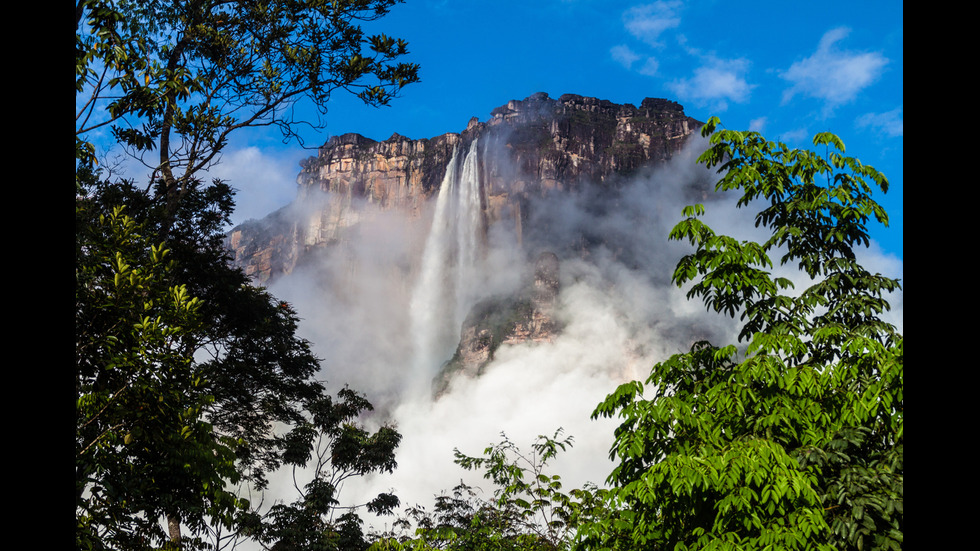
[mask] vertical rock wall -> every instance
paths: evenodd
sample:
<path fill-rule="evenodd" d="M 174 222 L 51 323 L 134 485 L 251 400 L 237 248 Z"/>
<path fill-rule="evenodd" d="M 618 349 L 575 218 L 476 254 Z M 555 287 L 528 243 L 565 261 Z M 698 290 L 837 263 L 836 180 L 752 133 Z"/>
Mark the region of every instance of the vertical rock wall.
<path fill-rule="evenodd" d="M 670 100 L 647 98 L 638 107 L 570 94 L 553 99 L 540 92 L 520 101 L 514 100 L 494 109 L 486 123 L 473 118 L 463 132 L 416 140 L 396 134 L 380 142 L 352 133 L 333 137 L 313 157 L 303 161 L 295 203 L 262 219 L 243 224 L 229 233 L 228 244 L 236 263 L 258 282 L 265 283 L 292 270 L 311 251 L 340 242 L 347 231 L 380 212 L 395 209 L 417 217 L 438 188 L 454 150 L 480 138 L 482 204 L 488 223 L 512 223 L 518 237 L 529 231 L 529 199 L 557 192 L 571 192 L 589 183 L 609 187 L 643 167 L 667 162 L 702 124 L 684 114 L 682 106 Z"/>

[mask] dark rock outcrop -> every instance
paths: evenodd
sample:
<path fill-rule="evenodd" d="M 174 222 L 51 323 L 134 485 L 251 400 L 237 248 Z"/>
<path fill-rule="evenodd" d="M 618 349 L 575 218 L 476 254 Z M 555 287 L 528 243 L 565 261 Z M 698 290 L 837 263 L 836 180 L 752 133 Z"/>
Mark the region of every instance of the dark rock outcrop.
<path fill-rule="evenodd" d="M 393 208 L 417 216 L 428 199 L 437 192 L 454 150 L 479 138 L 481 147 L 481 201 L 487 223 L 509 221 L 519 238 L 529 231 L 529 200 L 553 192 L 572 191 L 589 184 L 614 188 L 619 180 L 644 167 L 663 163 L 672 158 L 702 123 L 685 115 L 682 106 L 666 99 L 644 98 L 639 107 L 570 94 L 553 99 L 539 92 L 523 100 L 514 100 L 492 110 L 487 122 L 473 118 L 462 132 L 415 140 L 396 134 L 380 142 L 353 133 L 333 137 L 319 149 L 318 155 L 304 161 L 298 179 L 298 199 L 293 205 L 262 220 L 248 222 L 231 231 L 227 241 L 236 262 L 257 282 L 265 283 L 292 270 L 309 253 L 343 239 L 344 232 L 375 213 Z"/>
<path fill-rule="evenodd" d="M 446 390 L 454 377 L 481 375 L 502 345 L 552 342 L 562 329 L 557 313 L 560 295 L 560 261 L 571 256 L 586 258 L 601 248 L 625 266 L 638 266 L 636 253 L 647 254 L 646 250 L 632 251 L 629 216 L 647 216 L 631 209 L 621 184 L 641 170 L 661 165 L 672 159 L 703 124 L 685 115 L 681 105 L 665 99 L 645 98 L 638 107 L 568 93 L 555 100 L 542 92 L 493 109 L 488 120 L 471 119 L 462 132 L 415 140 L 398 134 L 379 142 L 354 133 L 333 137 L 301 165 L 297 200 L 263 219 L 238 226 L 227 237 L 235 262 L 258 283 L 268 283 L 326 252 L 344 259 L 343 277 L 351 284 L 358 278 L 353 244 L 360 228 L 378 228 L 363 222 L 394 213 L 418 221 L 429 200 L 437 194 L 454 154 L 460 160 L 477 140 L 481 227 L 485 229 L 497 224 L 511 231 L 526 258 L 536 258 L 523 288 L 515 294 L 488 298 L 474 305 L 461 327 L 459 346 L 433 382 L 436 394 Z M 565 198 L 586 203 L 588 215 L 569 220 L 561 206 Z M 395 286 L 415 280 L 411 261 L 396 262 Z M 619 219 L 620 234 L 610 233 L 609 228 L 589 226 L 596 217 Z"/>
<path fill-rule="evenodd" d="M 555 316 L 560 292 L 559 258 L 554 253 L 546 252 L 539 255 L 534 265 L 533 280 L 523 291 L 515 296 L 493 297 L 480 302 L 472 310 L 462 326 L 460 342 L 452 359 L 444 365 L 434 384 L 436 394 L 443 393 L 454 377 L 463 376 L 475 377 L 481 375 L 486 367 L 494 358 L 494 354 L 501 345 L 534 342 L 551 342 L 562 328 Z"/>

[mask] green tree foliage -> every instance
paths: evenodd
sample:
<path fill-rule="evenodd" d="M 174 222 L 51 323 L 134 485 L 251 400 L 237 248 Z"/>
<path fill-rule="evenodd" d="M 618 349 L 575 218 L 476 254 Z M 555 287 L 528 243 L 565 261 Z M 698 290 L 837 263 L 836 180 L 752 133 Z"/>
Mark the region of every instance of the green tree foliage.
<path fill-rule="evenodd" d="M 76 507 L 78 548 L 147 549 L 167 540 L 185 549 L 249 539 L 287 548 L 292 541 L 324 542 L 319 549 L 351 549 L 360 532 L 355 509 L 340 506 L 338 490 L 345 478 L 395 469 L 394 453 L 401 436 L 388 426 L 371 433 L 357 426 L 358 417 L 372 406 L 364 397 L 346 388 L 333 400 L 315 376 L 320 366 L 307 341 L 295 336 L 298 319 L 291 307 L 250 284 L 242 272 L 229 265 L 220 230 L 232 207 L 231 189 L 221 183 L 191 191 L 180 205 L 169 236 L 173 249 L 153 244 L 163 221 L 163 206 L 127 182 L 97 182 L 83 187 L 85 197 L 76 199 Z M 296 504 L 259 508 L 234 487 L 262 491 L 272 470 L 291 465 L 312 467 L 314 476 Z M 364 507 L 385 513 L 398 505 L 394 496 L 382 495 Z M 170 524 L 169 534 L 162 531 L 161 516 Z"/>
<path fill-rule="evenodd" d="M 76 203 L 76 493 L 77 545 L 79 549 L 121 548 L 145 549 L 149 541 L 165 539 L 159 524 L 160 516 L 173 511 L 185 511 L 182 520 L 195 530 L 201 530 L 207 517 L 226 524 L 246 504 L 224 489 L 225 480 L 234 484 L 241 478 L 235 468 L 235 440 L 214 432 L 204 413 L 213 403 L 207 384 L 187 354 L 201 337 L 200 301 L 189 293 L 186 285 L 172 283 L 173 263 L 168 249 L 153 244 L 120 206 L 95 216 L 85 201 Z"/>
<path fill-rule="evenodd" d="M 370 550 L 427 551 L 441 549 L 448 550 L 513 551 L 524 549 L 550 549 L 534 536 L 520 531 L 517 511 L 500 508 L 494 503 L 481 499 L 473 488 L 461 482 L 450 494 L 437 496 L 431 512 L 420 506 L 407 509 L 406 515 L 395 523 L 395 531 L 376 536 Z"/>
<path fill-rule="evenodd" d="M 502 433 L 502 441 L 485 449 L 482 457 L 467 456 L 456 450 L 456 463 L 468 470 L 484 470 L 484 478 L 492 481 L 496 487 L 494 498 L 495 506 L 501 510 L 511 512 L 513 523 L 520 532 L 533 535 L 535 540 L 541 543 L 540 548 L 553 549 L 568 548 L 573 531 L 582 516 L 590 511 L 582 502 L 588 502 L 591 496 L 586 490 L 576 489 L 567 494 L 562 491 L 563 486 L 559 475 L 548 475 L 545 471 L 546 465 L 560 453 L 573 445 L 572 437 L 561 438 L 562 429 L 558 429 L 552 437 L 541 435 L 531 447 L 530 453 L 524 452 Z"/>
<path fill-rule="evenodd" d="M 590 483 L 581 489 L 564 492 L 560 476 L 546 474 L 548 462 L 572 445 L 572 437 L 562 438 L 560 429 L 551 437 L 539 436 L 529 452 L 523 451 L 504 434 L 500 443 L 485 448 L 483 456 L 472 457 L 455 450 L 455 463 L 468 470 L 482 471 L 485 478 L 493 482 L 495 489 L 491 500 L 480 499 L 472 488 L 461 482 L 451 494 L 437 497 L 432 514 L 419 506 L 408 509 L 408 517 L 400 520 L 396 527 L 405 530 L 415 525 L 414 536 L 387 534 L 374 543 L 371 550 L 428 550 L 432 549 L 501 551 L 516 550 L 554 551 L 570 549 L 576 528 L 584 522 L 593 522 L 598 516 L 607 517 L 603 492 Z"/>
<path fill-rule="evenodd" d="M 337 487 L 344 477 L 393 469 L 399 434 L 387 426 L 372 434 L 356 426 L 357 415 L 371 405 L 354 391 L 344 390 L 334 401 L 315 377 L 319 366 L 306 341 L 296 336 L 298 318 L 291 307 L 251 284 L 240 270 L 230 268 L 222 237 L 234 205 L 232 189 L 223 181 L 203 182 L 199 174 L 218 159 L 233 132 L 249 127 L 276 125 L 290 138 L 301 124 L 320 128 L 332 92 L 346 89 L 372 105 L 386 105 L 402 86 L 418 80 L 416 65 L 397 61 L 407 53 L 406 42 L 381 35 L 367 36 L 359 25 L 384 17 L 399 0 L 76 0 L 76 489 L 77 547 L 97 549 L 139 549 L 165 546 L 188 548 L 249 538 L 282 548 L 301 536 L 344 548 L 357 548 L 359 522 L 352 508 L 339 522 Z M 235 484 L 262 491 L 274 469 L 316 461 L 313 486 L 300 489 L 301 522 L 288 520 L 283 503 L 266 516 L 232 490 Z M 104 141 L 107 133 L 153 171 L 149 182 L 104 181 L 96 170 L 96 141 Z M 316 120 L 296 120 L 294 110 L 303 98 L 314 108 Z M 368 506 L 376 511 L 390 510 L 398 501 L 384 494 Z M 328 454 L 316 442 L 330 442 Z"/>
<path fill-rule="evenodd" d="M 298 480 L 297 466 L 303 466 L 312 471 L 309 482 L 301 489 L 299 499 L 291 504 L 278 503 L 273 505 L 261 526 L 259 540 L 271 544 L 276 551 L 300 550 L 307 551 L 350 550 L 366 550 L 368 544 L 361 529 L 361 521 L 354 511 L 357 507 L 342 507 L 338 493 L 346 479 L 375 472 L 392 472 L 396 466 L 394 452 L 402 437 L 393 429 L 385 426 L 372 434 L 355 424 L 360 414 L 373 408 L 364 397 L 345 387 L 339 394 L 337 402 L 325 401 L 312 410 L 312 419 L 293 434 L 286 448 L 287 461 L 293 465 L 293 481 Z M 391 494 L 382 494 L 363 506 L 373 513 L 388 514 L 400 502 Z"/>
<path fill-rule="evenodd" d="M 580 539 L 587 549 L 901 549 L 903 540 L 904 415 L 903 336 L 881 317 L 889 307 L 885 295 L 900 288 L 899 281 L 866 271 L 855 258 L 855 247 L 868 245 L 867 225 L 871 219 L 887 225 L 887 214 L 871 197 L 873 188 L 888 191 L 884 175 L 846 155 L 839 137 L 819 133 L 812 142 L 826 153 L 792 149 L 751 132 L 720 131 L 714 118 L 702 130 L 712 144 L 699 160 L 723 174 L 716 190 L 739 193 L 738 206 L 760 208 L 754 223 L 771 234 L 763 244 L 716 234 L 698 217 L 705 212 L 701 204 L 686 208 L 686 218 L 671 232 L 671 239 L 690 241 L 696 251 L 680 260 L 673 279 L 712 310 L 741 319 L 740 345 L 717 347 L 704 341 L 656 366 L 647 381 L 624 384 L 597 407 L 594 416 L 622 418 L 611 455 L 619 463 L 610 476 L 612 503 L 621 509 L 619 516 L 583 528 Z M 773 276 L 771 255 L 777 255 L 781 264 L 796 265 L 809 282 L 800 292 L 786 279 Z M 611 540 L 617 528 L 629 534 L 628 544 Z"/>
<path fill-rule="evenodd" d="M 300 125 L 323 129 L 327 103 L 334 91 L 346 89 L 372 105 L 386 105 L 403 86 L 418 81 L 418 65 L 397 61 L 407 54 L 407 42 L 380 34 L 367 36 L 359 25 L 384 17 L 399 0 L 76 0 L 76 158 L 90 164 L 96 156 L 89 136 L 109 128 L 116 139 L 153 170 L 154 177 L 163 183 L 159 193 L 167 199 L 167 215 L 171 215 L 200 172 L 216 161 L 231 134 L 245 127 L 278 126 L 286 137 L 295 136 Z M 296 104 L 304 98 L 315 111 L 314 120 L 296 120 Z"/>

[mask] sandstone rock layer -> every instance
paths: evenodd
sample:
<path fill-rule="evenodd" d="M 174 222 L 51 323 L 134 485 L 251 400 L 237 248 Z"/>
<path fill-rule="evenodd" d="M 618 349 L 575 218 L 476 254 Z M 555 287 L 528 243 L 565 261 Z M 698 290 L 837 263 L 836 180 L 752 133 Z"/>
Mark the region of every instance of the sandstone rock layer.
<path fill-rule="evenodd" d="M 308 254 L 344 240 L 345 232 L 380 212 L 392 209 L 420 217 L 428 200 L 437 192 L 451 157 L 476 139 L 481 147 L 481 204 L 487 224 L 510 223 L 519 237 L 535 229 L 528 226 L 530 199 L 552 193 L 571 192 L 589 184 L 611 187 L 643 167 L 664 163 L 673 157 L 702 123 L 685 115 L 682 106 L 667 99 L 644 98 L 639 107 L 570 94 L 553 99 L 540 92 L 520 101 L 514 100 L 492 110 L 490 118 L 483 123 L 474 117 L 462 132 L 415 140 L 396 134 L 380 142 L 353 133 L 334 137 L 318 150 L 318 155 L 303 161 L 296 203 L 263 219 L 245 223 L 229 233 L 228 244 L 235 261 L 258 283 L 267 283 L 280 275 L 290 273 Z"/>

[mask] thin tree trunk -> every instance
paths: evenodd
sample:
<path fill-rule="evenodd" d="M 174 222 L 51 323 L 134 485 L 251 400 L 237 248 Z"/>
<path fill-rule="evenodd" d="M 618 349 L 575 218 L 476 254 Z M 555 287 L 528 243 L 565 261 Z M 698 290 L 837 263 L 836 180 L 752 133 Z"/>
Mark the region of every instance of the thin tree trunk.
<path fill-rule="evenodd" d="M 181 547 L 181 543 L 180 520 L 178 516 L 168 513 L 167 518 L 170 540 L 178 549 Z"/>

